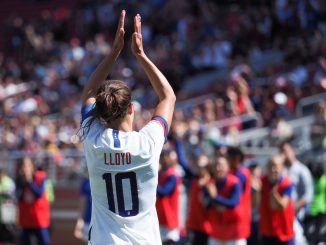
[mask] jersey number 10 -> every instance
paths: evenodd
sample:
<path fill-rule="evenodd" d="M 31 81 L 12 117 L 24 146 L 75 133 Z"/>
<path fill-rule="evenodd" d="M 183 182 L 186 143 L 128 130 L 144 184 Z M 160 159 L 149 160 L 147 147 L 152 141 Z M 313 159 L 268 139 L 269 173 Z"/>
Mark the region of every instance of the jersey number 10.
<path fill-rule="evenodd" d="M 139 205 L 136 174 L 135 172 L 123 172 L 121 173 L 117 173 L 115 176 L 116 197 L 116 201 L 118 208 L 118 214 L 123 217 L 136 216 L 139 212 Z M 115 204 L 113 192 L 112 175 L 111 173 L 106 173 L 102 176 L 105 181 L 106 185 L 107 196 L 109 209 L 109 210 L 116 213 L 116 209 Z M 124 200 L 123 184 L 122 183 L 123 179 L 129 180 L 130 186 L 131 197 L 132 207 L 130 210 L 126 210 Z"/>

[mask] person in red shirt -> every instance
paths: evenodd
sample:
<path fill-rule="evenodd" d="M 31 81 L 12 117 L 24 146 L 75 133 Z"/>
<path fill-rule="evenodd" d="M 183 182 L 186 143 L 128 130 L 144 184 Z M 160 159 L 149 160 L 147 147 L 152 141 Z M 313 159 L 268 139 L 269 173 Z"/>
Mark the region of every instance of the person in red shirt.
<path fill-rule="evenodd" d="M 291 194 L 293 187 L 293 182 L 287 177 L 282 175 L 284 158 L 280 156 L 276 156 L 269 160 L 267 167 L 267 175 L 262 178 L 262 183 L 260 207 L 260 231 L 262 235 L 262 244 L 267 245 L 294 245 L 294 232 L 293 227 L 295 214 L 294 209 L 293 202 L 291 198 Z"/>
<path fill-rule="evenodd" d="M 212 229 L 211 224 L 209 218 L 209 200 L 204 195 L 206 183 L 211 180 L 211 169 L 210 162 L 207 156 L 203 154 L 194 159 L 193 163 L 190 167 L 190 164 L 186 158 L 184 153 L 182 140 L 180 138 L 176 138 L 174 144 L 175 142 L 175 149 L 178 157 L 178 161 L 180 165 L 184 171 L 183 179 L 189 183 L 189 194 L 187 216 L 186 224 L 187 236 L 187 244 L 196 245 L 198 244 L 203 245 L 207 245 L 209 235 Z"/>
<path fill-rule="evenodd" d="M 214 180 L 207 183 L 206 187 L 208 195 L 211 199 L 211 204 L 209 216 L 212 226 L 212 230 L 208 245 L 246 245 L 246 239 L 242 235 L 240 231 L 243 229 L 241 221 L 241 211 L 240 207 L 241 189 L 241 184 L 238 178 L 229 173 L 229 167 L 227 159 L 224 157 L 216 157 L 214 160 L 215 167 Z"/>
<path fill-rule="evenodd" d="M 18 166 L 17 175 L 17 183 L 16 187 L 18 200 L 19 215 L 18 219 L 19 225 L 22 229 L 21 240 L 21 245 L 31 245 L 31 238 L 36 236 L 37 244 L 40 245 L 50 245 L 49 227 L 50 223 L 50 205 L 46 196 L 45 183 L 47 176 L 45 172 L 36 170 L 34 165 L 30 157 L 24 157 Z"/>
<path fill-rule="evenodd" d="M 241 187 L 241 194 L 239 208 L 241 211 L 240 224 L 241 222 L 241 229 L 239 232 L 239 237 L 247 239 L 250 235 L 251 231 L 251 178 L 250 171 L 246 168 L 242 166 L 244 159 L 244 154 L 239 147 L 228 146 L 227 156 L 230 166 L 230 173 L 238 179 L 240 183 Z"/>
<path fill-rule="evenodd" d="M 210 166 L 207 164 L 200 165 L 201 160 L 199 157 L 198 175 L 194 175 L 192 179 L 190 184 L 189 197 L 189 203 L 187 219 L 186 227 L 188 232 L 188 243 L 194 245 L 198 244 L 205 245 L 208 241 L 208 237 L 212 230 L 212 226 L 209 217 L 209 200 L 205 196 L 205 186 L 211 179 Z"/>
<path fill-rule="evenodd" d="M 178 173 L 176 169 L 177 157 L 175 152 L 171 150 L 163 150 L 161 154 L 160 163 L 160 167 L 158 179 L 156 207 L 159 221 L 161 237 L 163 244 L 173 244 L 179 241 L 180 237 L 180 194 L 181 180 Z"/>

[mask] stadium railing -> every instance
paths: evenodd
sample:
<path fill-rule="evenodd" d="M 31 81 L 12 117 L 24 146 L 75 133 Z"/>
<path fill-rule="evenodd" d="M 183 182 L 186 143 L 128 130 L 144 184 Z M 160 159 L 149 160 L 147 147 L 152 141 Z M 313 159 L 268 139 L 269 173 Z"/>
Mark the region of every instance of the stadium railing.
<path fill-rule="evenodd" d="M 193 76 L 187 78 L 183 86 L 182 93 L 190 95 L 195 94 L 206 92 L 210 90 L 215 84 L 222 83 L 227 80 L 230 75 L 230 69 L 225 68 L 223 69 L 218 69 Z M 249 61 L 249 65 L 256 71 L 262 71 L 267 67 L 280 64 L 284 58 L 282 52 L 275 50 L 267 50 L 261 53 L 261 57 L 253 58 Z M 264 81 L 267 79 L 263 79 L 263 83 L 267 83 Z M 258 83 L 261 80 L 258 78 Z"/>
<path fill-rule="evenodd" d="M 314 106 L 321 101 L 322 101 L 326 102 L 326 93 L 321 93 L 319 94 L 318 94 L 300 99 L 297 104 L 296 109 L 296 115 L 299 116 L 304 116 L 312 113 L 313 109 Z"/>

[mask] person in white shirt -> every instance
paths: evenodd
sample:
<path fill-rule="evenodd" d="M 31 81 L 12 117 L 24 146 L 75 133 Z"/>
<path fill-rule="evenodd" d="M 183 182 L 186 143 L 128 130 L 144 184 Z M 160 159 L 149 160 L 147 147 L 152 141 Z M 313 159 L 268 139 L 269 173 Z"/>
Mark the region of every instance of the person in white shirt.
<path fill-rule="evenodd" d="M 307 166 L 300 162 L 296 157 L 295 152 L 292 146 L 289 143 L 285 142 L 280 145 L 280 150 L 281 154 L 285 157 L 285 162 L 284 175 L 290 178 L 294 183 L 294 189 L 292 193 L 292 197 L 294 204 L 296 214 L 296 218 L 294 226 L 295 232 L 295 244 L 305 245 L 307 242 L 303 231 L 302 224 L 304 220 L 306 214 L 312 201 L 314 192 L 313 187 L 313 181 L 311 173 Z"/>
<path fill-rule="evenodd" d="M 82 94 L 82 116 L 81 131 L 87 165 L 89 173 L 92 201 L 92 211 L 89 235 L 89 245 L 128 244 L 160 244 L 161 240 L 155 204 L 158 179 L 159 157 L 171 123 L 176 99 L 173 89 L 165 77 L 146 55 L 143 49 L 141 30 L 141 18 L 138 13 L 134 18 L 134 32 L 132 36 L 132 50 L 138 62 L 145 72 L 159 100 L 154 112 L 153 118 L 138 132 L 133 131 L 133 125 L 134 111 L 131 99 L 131 92 L 126 83 L 115 80 L 105 81 L 112 65 L 119 55 L 124 45 L 124 21 L 126 12 L 122 10 L 119 23 L 111 53 L 100 63 L 86 85 Z"/>

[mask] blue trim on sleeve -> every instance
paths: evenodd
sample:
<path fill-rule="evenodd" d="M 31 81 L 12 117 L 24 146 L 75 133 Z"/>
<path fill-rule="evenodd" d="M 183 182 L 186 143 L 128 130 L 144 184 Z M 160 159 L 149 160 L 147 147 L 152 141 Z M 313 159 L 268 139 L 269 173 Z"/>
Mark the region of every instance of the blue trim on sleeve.
<path fill-rule="evenodd" d="M 116 148 L 120 148 L 121 146 L 119 138 L 119 131 L 115 129 L 114 128 L 112 132 L 114 143 L 114 147 Z"/>
<path fill-rule="evenodd" d="M 81 184 L 81 191 L 80 189 L 81 195 L 84 197 L 85 201 L 85 207 L 83 215 L 84 222 L 85 222 L 89 224 L 91 220 L 91 213 L 92 205 L 91 198 L 90 183 L 88 178 L 84 178 Z"/>
<path fill-rule="evenodd" d="M 176 187 L 177 183 L 177 177 L 173 175 L 172 175 L 168 177 L 163 185 L 158 185 L 157 188 L 157 193 L 159 197 L 170 196 L 172 194 Z"/>
<path fill-rule="evenodd" d="M 240 202 L 241 188 L 239 183 L 236 183 L 233 187 L 232 193 L 230 197 L 229 198 L 223 197 L 218 195 L 214 200 L 215 203 L 229 208 L 235 208 L 239 203 Z"/>
<path fill-rule="evenodd" d="M 28 185 L 31 191 L 32 191 L 36 198 L 40 198 L 44 192 L 45 190 L 45 179 L 41 182 L 40 186 L 38 186 L 33 182 L 29 182 Z"/>
<path fill-rule="evenodd" d="M 165 144 L 167 141 L 167 137 L 169 129 L 168 126 L 167 122 L 163 117 L 159 116 L 155 115 L 157 116 L 152 117 L 152 120 L 157 120 L 161 123 L 164 128 L 164 132 Z"/>
<path fill-rule="evenodd" d="M 289 186 L 283 191 L 282 195 L 285 196 L 291 197 L 292 193 L 292 192 L 294 185 L 293 184 Z"/>
<path fill-rule="evenodd" d="M 224 177 L 224 178 L 219 181 L 218 181 L 217 185 L 218 189 L 223 189 L 226 183 L 227 177 Z"/>
<path fill-rule="evenodd" d="M 188 160 L 186 158 L 182 141 L 177 139 L 175 141 L 175 148 L 180 166 L 182 167 L 185 173 L 185 177 L 187 178 L 191 178 L 196 176 L 192 171 L 190 167 L 189 166 Z"/>
<path fill-rule="evenodd" d="M 242 190 L 241 191 L 243 192 L 245 190 L 247 178 L 246 177 L 240 170 L 238 170 L 235 172 L 235 176 L 238 177 L 239 181 L 240 180 Z"/>
<path fill-rule="evenodd" d="M 91 116 L 92 116 L 94 107 L 95 104 L 84 104 L 81 109 L 81 125 L 84 121 L 84 120 Z"/>

